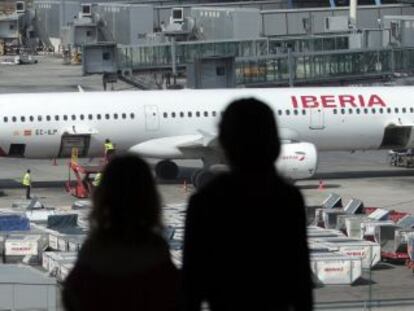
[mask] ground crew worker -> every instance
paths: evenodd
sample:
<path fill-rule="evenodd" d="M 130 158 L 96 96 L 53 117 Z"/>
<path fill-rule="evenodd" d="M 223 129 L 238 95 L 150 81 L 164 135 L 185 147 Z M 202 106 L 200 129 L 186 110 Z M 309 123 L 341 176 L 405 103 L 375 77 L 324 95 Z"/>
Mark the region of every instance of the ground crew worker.
<path fill-rule="evenodd" d="M 105 150 L 105 156 L 108 161 L 113 155 L 115 151 L 115 148 L 112 142 L 108 139 L 106 139 L 105 142 L 104 146 Z"/>
<path fill-rule="evenodd" d="M 22 181 L 23 186 L 26 188 L 26 199 L 30 200 L 31 183 L 31 171 L 28 169 L 25 174 Z"/>
<path fill-rule="evenodd" d="M 92 183 L 95 187 L 99 186 L 100 183 L 102 178 L 102 174 L 103 173 L 99 172 L 95 175 L 94 181 Z"/>

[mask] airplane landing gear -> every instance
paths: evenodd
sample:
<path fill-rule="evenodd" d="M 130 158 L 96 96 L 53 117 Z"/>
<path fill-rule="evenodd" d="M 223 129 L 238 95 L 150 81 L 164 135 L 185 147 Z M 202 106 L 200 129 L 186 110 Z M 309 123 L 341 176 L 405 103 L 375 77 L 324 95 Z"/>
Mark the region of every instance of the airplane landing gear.
<path fill-rule="evenodd" d="M 157 176 L 158 177 L 165 180 L 172 180 L 177 178 L 178 177 L 179 169 L 177 165 L 173 161 L 167 160 L 163 160 L 158 163 L 155 167 L 155 171 Z"/>

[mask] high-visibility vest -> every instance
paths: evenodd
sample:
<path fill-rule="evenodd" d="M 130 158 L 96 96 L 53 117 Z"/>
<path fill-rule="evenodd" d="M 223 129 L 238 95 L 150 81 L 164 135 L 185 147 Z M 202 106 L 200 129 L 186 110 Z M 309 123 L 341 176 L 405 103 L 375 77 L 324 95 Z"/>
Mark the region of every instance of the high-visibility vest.
<path fill-rule="evenodd" d="M 110 142 L 104 144 L 105 150 L 106 151 L 110 150 L 114 150 L 114 145 Z"/>
<path fill-rule="evenodd" d="M 30 186 L 31 184 L 31 177 L 29 173 L 26 173 L 23 178 L 22 184 L 25 186 Z"/>
<path fill-rule="evenodd" d="M 102 173 L 97 173 L 94 179 L 93 184 L 93 185 L 97 187 L 97 185 L 98 187 L 100 183 L 102 178 Z"/>

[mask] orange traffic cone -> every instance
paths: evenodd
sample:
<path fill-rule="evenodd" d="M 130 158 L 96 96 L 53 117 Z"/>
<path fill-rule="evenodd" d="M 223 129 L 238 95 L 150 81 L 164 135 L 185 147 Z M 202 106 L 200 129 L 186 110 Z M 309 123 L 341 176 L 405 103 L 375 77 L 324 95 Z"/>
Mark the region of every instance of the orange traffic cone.
<path fill-rule="evenodd" d="M 323 191 L 324 189 L 324 184 L 323 180 L 321 180 L 319 181 L 319 185 L 318 189 L 319 191 Z"/>

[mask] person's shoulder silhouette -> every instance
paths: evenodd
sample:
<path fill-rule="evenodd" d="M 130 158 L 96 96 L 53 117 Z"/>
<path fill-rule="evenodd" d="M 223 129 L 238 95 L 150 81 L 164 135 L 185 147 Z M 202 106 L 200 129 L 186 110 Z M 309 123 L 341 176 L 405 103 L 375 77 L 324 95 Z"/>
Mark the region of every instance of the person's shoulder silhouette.
<path fill-rule="evenodd" d="M 177 310 L 178 272 L 171 260 L 168 245 L 162 237 L 162 230 L 160 201 L 150 169 L 144 161 L 137 156 L 127 155 L 114 158 L 105 168 L 100 182 L 93 192 L 93 205 L 90 217 L 90 233 L 80 251 L 74 268 L 64 282 L 63 301 L 66 310 Z"/>
<path fill-rule="evenodd" d="M 306 224 L 303 199 L 299 191 L 279 177 L 275 169 L 275 162 L 279 155 L 281 149 L 276 121 L 272 109 L 254 97 L 233 101 L 224 112 L 219 127 L 219 142 L 229 163 L 230 171 L 217 176 L 190 198 L 186 219 L 183 264 L 183 279 L 184 307 L 188 310 L 199 310 L 202 302 L 207 301 L 212 311 L 223 310 L 312 310 L 311 278 L 309 264 L 309 256 L 306 238 Z M 275 285 L 282 280 L 283 286 Z"/>

